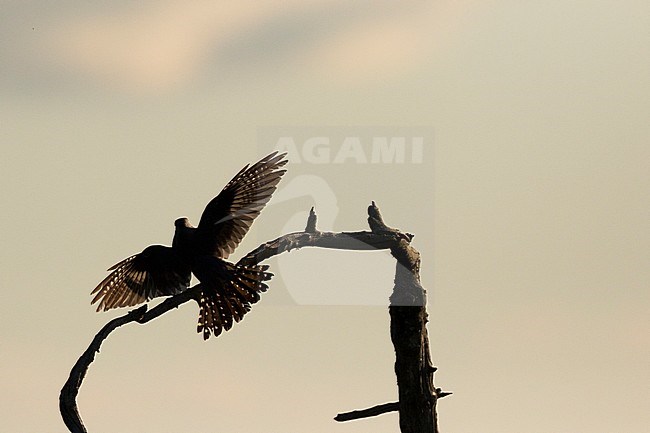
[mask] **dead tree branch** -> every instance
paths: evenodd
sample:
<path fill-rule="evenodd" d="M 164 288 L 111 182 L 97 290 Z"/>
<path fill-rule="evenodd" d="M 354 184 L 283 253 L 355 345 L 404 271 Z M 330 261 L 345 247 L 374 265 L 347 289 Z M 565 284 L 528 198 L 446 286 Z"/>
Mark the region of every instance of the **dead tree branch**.
<path fill-rule="evenodd" d="M 340 414 L 334 419 L 341 421 L 368 417 L 399 410 L 401 433 L 437 433 L 436 400 L 448 394 L 433 387 L 433 374 L 436 368 L 431 365 L 426 325 L 426 294 L 419 281 L 419 253 L 409 245 L 413 235 L 390 228 L 384 222 L 374 201 L 368 210 L 371 231 L 347 232 L 321 232 L 316 229 L 316 215 L 312 207 L 305 231 L 287 234 L 261 245 L 242 258 L 237 264 L 254 265 L 278 254 L 305 247 L 315 247 L 348 250 L 366 250 L 389 249 L 397 261 L 395 284 L 389 309 L 391 318 L 391 337 L 396 353 L 395 369 L 399 388 L 399 402 L 383 404 L 372 408 Z M 104 340 L 117 328 L 132 322 L 144 324 L 197 297 L 202 287 L 198 284 L 185 291 L 167 299 L 148 311 L 146 305 L 129 312 L 108 322 L 96 335 L 88 347 L 73 366 L 68 379 L 61 390 L 59 401 L 60 411 L 65 424 L 72 433 L 86 433 L 76 402 L 77 395 L 90 365 L 99 351 Z"/>
<path fill-rule="evenodd" d="M 410 245 L 413 235 L 391 228 L 385 224 L 379 210 L 373 202 L 368 209 L 368 222 L 373 234 L 391 236 L 395 241 L 389 247 L 397 262 L 394 289 L 390 298 L 391 336 L 396 355 L 395 369 L 399 394 L 399 402 L 378 406 L 387 409 L 397 405 L 400 421 L 400 429 L 402 433 L 438 433 L 436 405 L 438 398 L 448 394 L 436 389 L 433 383 L 433 376 L 436 370 L 431 361 L 427 328 L 428 316 L 426 310 L 426 292 L 420 283 L 420 253 Z M 365 417 L 378 415 L 389 411 L 373 411 L 369 410 L 361 411 Z"/>
<path fill-rule="evenodd" d="M 347 421 L 377 416 L 382 414 L 400 410 L 399 409 L 399 402 L 391 402 L 389 403 L 382 404 L 370 408 L 343 413 L 338 414 L 334 419 L 339 422 Z"/>

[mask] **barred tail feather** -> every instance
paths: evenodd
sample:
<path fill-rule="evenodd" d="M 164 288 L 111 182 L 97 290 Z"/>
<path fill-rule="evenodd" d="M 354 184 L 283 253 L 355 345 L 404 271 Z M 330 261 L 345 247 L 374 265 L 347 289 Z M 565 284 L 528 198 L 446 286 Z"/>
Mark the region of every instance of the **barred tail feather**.
<path fill-rule="evenodd" d="M 247 312 L 251 310 L 252 305 L 260 300 L 260 294 L 268 289 L 266 282 L 274 275 L 268 271 L 268 265 L 248 266 L 239 266 L 226 262 L 222 262 L 226 265 L 224 271 L 216 278 L 211 279 L 208 283 L 202 280 L 202 290 L 198 301 L 200 310 L 197 332 L 202 333 L 205 341 L 212 335 L 219 336 L 224 330 L 228 331 L 234 323 L 239 322 Z"/>

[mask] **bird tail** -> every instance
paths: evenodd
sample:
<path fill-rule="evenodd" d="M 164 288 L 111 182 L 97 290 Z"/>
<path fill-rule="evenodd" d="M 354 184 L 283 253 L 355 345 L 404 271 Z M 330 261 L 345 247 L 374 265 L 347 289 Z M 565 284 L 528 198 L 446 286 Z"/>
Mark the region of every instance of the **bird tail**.
<path fill-rule="evenodd" d="M 247 266 L 237 265 L 218 259 L 219 266 L 213 266 L 208 278 L 200 278 L 202 287 L 198 302 L 200 310 L 197 332 L 202 333 L 205 341 L 212 335 L 217 336 L 231 328 L 234 322 L 239 322 L 250 309 L 252 305 L 260 300 L 260 293 L 264 292 L 269 288 L 265 282 L 271 279 L 273 274 L 267 271 L 269 265 L 261 265 Z"/>

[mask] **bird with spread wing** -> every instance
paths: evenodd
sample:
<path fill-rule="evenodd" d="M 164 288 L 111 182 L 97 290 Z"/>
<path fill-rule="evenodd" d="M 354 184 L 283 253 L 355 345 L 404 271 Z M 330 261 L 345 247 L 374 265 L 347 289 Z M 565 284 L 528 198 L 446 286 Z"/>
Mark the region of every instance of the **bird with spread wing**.
<path fill-rule="evenodd" d="M 97 311 L 105 311 L 113 308 L 133 306 L 161 296 L 170 296 L 180 293 L 189 287 L 191 274 L 195 275 L 202 285 L 198 301 L 200 311 L 197 330 L 206 340 L 212 335 L 217 336 L 240 320 L 260 298 L 260 293 L 268 289 L 266 283 L 272 276 L 267 265 L 244 266 L 231 263 L 225 260 L 236 248 L 271 197 L 286 170 L 281 169 L 287 162 L 285 155 L 273 152 L 251 166 L 246 165 L 205 208 L 197 227 L 192 226 L 187 218 L 180 218 L 175 221 L 175 232 L 171 246 L 153 245 L 109 268 L 110 273 L 91 293 L 94 297 L 91 304 L 98 303 Z"/>

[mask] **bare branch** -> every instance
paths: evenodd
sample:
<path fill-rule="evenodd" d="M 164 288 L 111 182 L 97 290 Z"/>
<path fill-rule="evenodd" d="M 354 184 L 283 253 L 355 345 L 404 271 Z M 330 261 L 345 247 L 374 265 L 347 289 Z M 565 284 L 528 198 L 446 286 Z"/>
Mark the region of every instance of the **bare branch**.
<path fill-rule="evenodd" d="M 339 422 L 341 422 L 377 416 L 382 414 L 400 410 L 399 409 L 399 402 L 391 402 L 389 403 L 382 404 L 370 408 L 343 413 L 338 414 L 334 419 Z"/>
<path fill-rule="evenodd" d="M 146 305 L 121 316 L 116 318 L 108 322 L 96 335 L 87 349 L 81 356 L 73 367 L 69 377 L 61 391 L 59 400 L 60 410 L 64 421 L 69 430 L 73 433 L 87 433 L 79 415 L 76 403 L 76 397 L 89 366 L 93 361 L 96 353 L 100 352 L 100 347 L 102 343 L 112 331 L 121 326 L 133 321 L 140 319 L 147 309 Z"/>
<path fill-rule="evenodd" d="M 60 409 L 64 422 L 70 431 L 74 433 L 85 433 L 86 431 L 79 414 L 76 402 L 76 396 L 90 364 L 94 361 L 95 353 L 99 353 L 103 341 L 117 328 L 131 322 L 146 323 L 196 297 L 200 290 L 200 283 L 177 295 L 167 299 L 147 312 L 148 305 L 140 307 L 110 321 L 97 333 L 89 346 L 74 365 L 67 380 L 60 393 Z"/>
<path fill-rule="evenodd" d="M 398 262 L 394 293 L 391 297 L 391 333 L 397 356 L 396 370 L 400 392 L 400 402 L 383 404 L 373 408 L 337 415 L 337 420 L 354 419 L 376 415 L 400 409 L 400 420 L 410 411 L 406 406 L 415 400 L 402 392 L 403 385 L 398 371 L 402 350 L 400 339 L 405 338 L 412 342 L 415 332 L 420 343 L 415 349 L 426 365 L 418 367 L 431 386 L 431 391 L 428 396 L 429 407 L 433 412 L 435 426 L 435 400 L 450 393 L 436 393 L 432 385 L 432 375 L 436 368 L 431 365 L 426 330 L 425 292 L 419 283 L 419 253 L 408 244 L 414 236 L 389 227 L 383 221 L 374 201 L 368 210 L 371 231 L 349 232 L 320 232 L 316 230 L 316 215 L 312 207 L 305 231 L 287 234 L 261 245 L 238 261 L 242 265 L 255 265 L 275 255 L 304 247 L 313 247 L 350 250 L 368 250 L 389 249 Z M 86 373 L 105 339 L 117 328 L 131 322 L 146 323 L 191 300 L 196 299 L 202 287 L 198 284 L 185 291 L 169 298 L 147 311 L 146 305 L 108 322 L 97 334 L 89 346 L 74 365 L 67 380 L 60 393 L 60 411 L 66 425 L 72 433 L 87 433 L 77 409 L 76 398 Z M 397 315 L 400 311 L 408 317 L 417 319 L 415 324 L 410 320 L 408 325 L 396 325 Z M 419 388 L 429 392 L 429 388 L 420 383 Z M 399 310 L 414 307 L 418 310 Z M 405 331 L 410 334 L 401 336 Z M 413 377 L 420 377 L 418 372 Z M 412 383 L 403 387 L 411 387 Z M 409 370 L 409 375 L 415 374 Z"/>
<path fill-rule="evenodd" d="M 238 264 L 243 265 L 247 265 L 256 264 L 276 255 L 296 249 L 307 247 L 315 247 L 346 250 L 369 250 L 386 249 L 390 248 L 397 242 L 397 238 L 391 233 L 378 234 L 365 231 L 358 232 L 316 232 L 312 233 L 302 232 L 297 232 L 284 235 L 278 238 L 263 244 L 239 260 Z"/>

